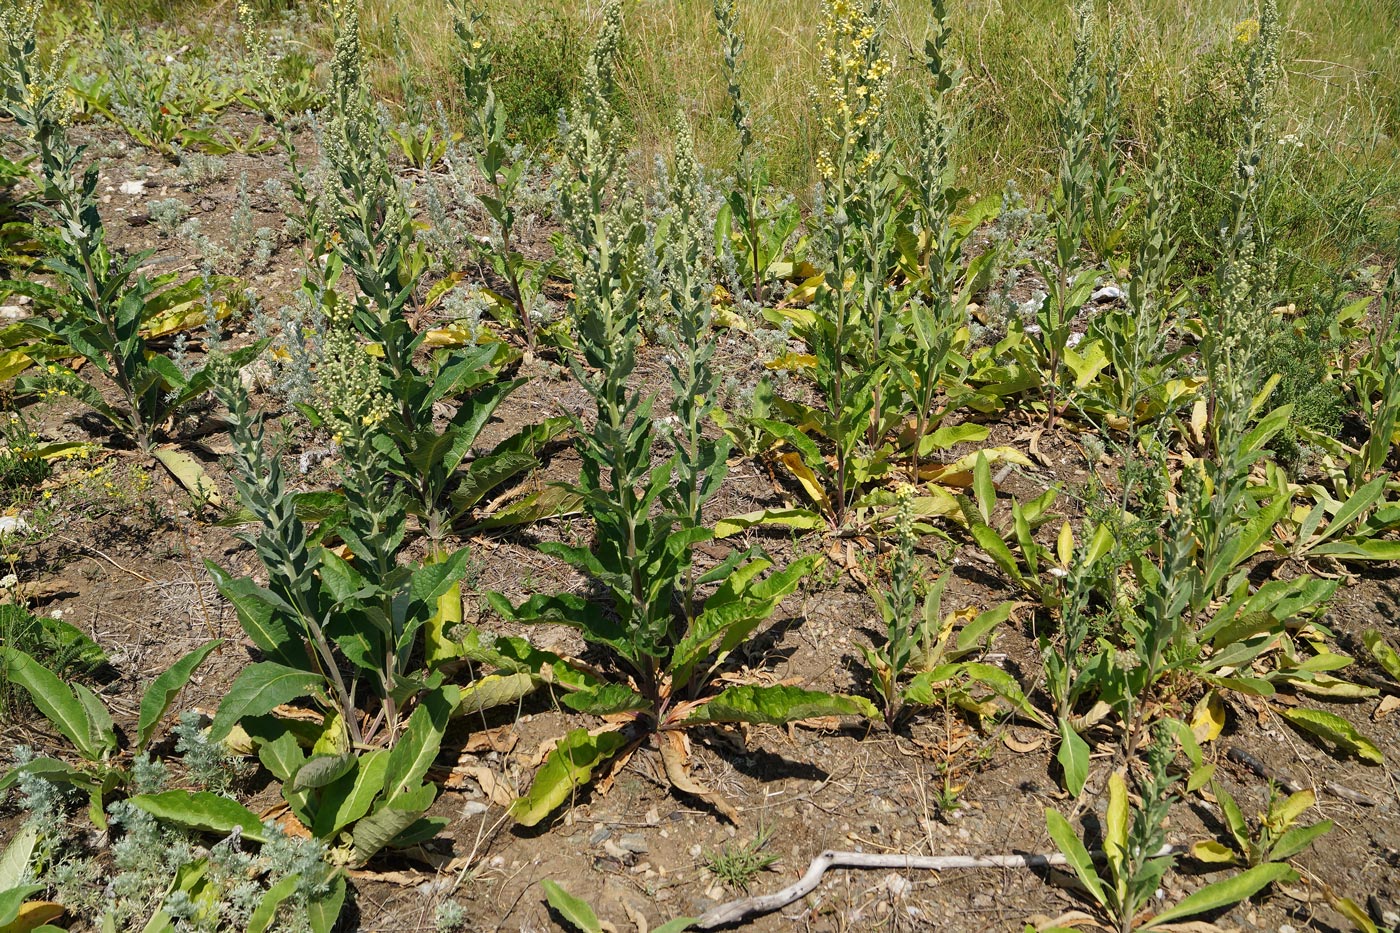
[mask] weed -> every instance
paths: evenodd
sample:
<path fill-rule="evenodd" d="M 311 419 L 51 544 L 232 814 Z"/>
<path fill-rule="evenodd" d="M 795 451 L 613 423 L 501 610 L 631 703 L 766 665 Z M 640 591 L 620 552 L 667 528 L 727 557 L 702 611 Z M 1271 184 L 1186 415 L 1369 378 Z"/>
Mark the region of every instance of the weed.
<path fill-rule="evenodd" d="M 760 827 L 755 837 L 737 846 L 725 845 L 718 851 L 707 851 L 702 854 L 702 860 L 706 868 L 726 887 L 747 894 L 753 881 L 764 871 L 779 861 L 780 855 L 764 850 L 772 840 L 775 832 L 771 827 Z"/>

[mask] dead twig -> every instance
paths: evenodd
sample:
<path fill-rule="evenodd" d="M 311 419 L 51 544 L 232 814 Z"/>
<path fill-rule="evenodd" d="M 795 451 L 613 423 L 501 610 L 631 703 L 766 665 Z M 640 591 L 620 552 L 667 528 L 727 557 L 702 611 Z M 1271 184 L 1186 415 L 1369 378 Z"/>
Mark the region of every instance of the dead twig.
<path fill-rule="evenodd" d="M 693 923 L 695 929 L 708 930 L 732 924 L 752 916 L 773 912 L 807 895 L 817 887 L 828 870 L 835 868 L 926 870 L 939 871 L 957 869 L 992 868 L 1045 868 L 1065 865 L 1068 861 L 1060 854 L 964 856 L 924 856 L 864 853 L 828 850 L 822 853 L 811 862 L 807 871 L 798 881 L 772 894 L 742 898 L 711 908 Z M 1185 851 L 1180 847 L 1165 846 L 1151 857 L 1156 857 Z"/>

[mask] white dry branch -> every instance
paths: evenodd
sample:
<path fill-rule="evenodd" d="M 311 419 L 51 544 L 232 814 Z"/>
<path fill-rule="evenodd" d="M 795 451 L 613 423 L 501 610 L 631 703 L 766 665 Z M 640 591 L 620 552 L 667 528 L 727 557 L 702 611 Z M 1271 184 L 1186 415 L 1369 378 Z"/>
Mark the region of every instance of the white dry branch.
<path fill-rule="evenodd" d="M 1042 868 L 1064 866 L 1068 862 L 1062 854 L 1051 854 L 964 856 L 926 856 L 865 853 L 827 850 L 813 859 L 804 875 L 796 882 L 772 894 L 741 898 L 712 908 L 700 916 L 692 925 L 694 929 L 709 930 L 735 923 L 749 917 L 772 912 L 798 900 L 815 889 L 827 871 L 834 868 L 929 870 L 935 871 L 983 868 Z M 1185 850 L 1180 847 L 1165 846 L 1151 857 L 1180 853 Z"/>

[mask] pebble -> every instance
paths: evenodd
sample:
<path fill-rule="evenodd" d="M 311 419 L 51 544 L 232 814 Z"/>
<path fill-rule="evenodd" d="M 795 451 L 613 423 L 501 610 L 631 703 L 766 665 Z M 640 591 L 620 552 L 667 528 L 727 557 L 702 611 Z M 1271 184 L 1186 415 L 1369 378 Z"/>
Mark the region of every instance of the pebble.
<path fill-rule="evenodd" d="M 884 884 L 891 896 L 897 899 L 903 898 L 909 891 L 913 885 L 907 878 L 891 872 L 884 880 Z"/>
<path fill-rule="evenodd" d="M 468 801 L 463 805 L 461 816 L 464 818 L 469 818 L 478 815 L 487 811 L 489 807 L 484 802 L 478 801 Z"/>
<path fill-rule="evenodd" d="M 590 836 L 588 841 L 590 846 L 595 846 L 600 844 L 609 839 L 611 835 L 610 829 L 606 826 L 598 826 Z"/>
<path fill-rule="evenodd" d="M 644 837 L 639 834 L 628 834 L 622 836 L 618 842 L 620 847 L 626 851 L 635 854 L 645 854 L 650 850 Z"/>
<path fill-rule="evenodd" d="M 143 180 L 130 180 L 122 183 L 119 188 L 120 193 L 130 196 L 136 196 L 144 193 L 146 182 Z"/>
<path fill-rule="evenodd" d="M 0 535 L 12 534 L 28 530 L 30 526 L 19 516 L 0 516 Z"/>
<path fill-rule="evenodd" d="M 0 316 L 8 320 L 20 320 L 30 316 L 28 312 L 21 306 L 14 304 L 0 306 Z"/>
<path fill-rule="evenodd" d="M 1103 303 L 1121 300 L 1123 296 L 1123 292 L 1119 287 L 1110 285 L 1101 288 L 1092 293 L 1091 300 L 1097 303 Z"/>

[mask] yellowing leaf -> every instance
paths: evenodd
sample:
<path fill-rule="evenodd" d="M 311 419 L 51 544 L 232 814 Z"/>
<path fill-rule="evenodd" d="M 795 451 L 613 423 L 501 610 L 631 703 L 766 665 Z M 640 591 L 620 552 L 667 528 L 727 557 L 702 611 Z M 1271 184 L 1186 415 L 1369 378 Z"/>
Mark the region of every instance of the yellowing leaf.
<path fill-rule="evenodd" d="M 1225 710 L 1223 701 L 1217 692 L 1212 690 L 1205 695 L 1194 707 L 1191 723 L 1191 733 L 1198 743 L 1203 744 L 1214 740 L 1220 735 L 1225 724 Z"/>
<path fill-rule="evenodd" d="M 1211 864 L 1232 864 L 1238 859 L 1234 852 L 1216 840 L 1204 840 L 1193 843 L 1190 850 L 1191 857 L 1199 861 Z"/>
<path fill-rule="evenodd" d="M 828 497 L 815 473 L 808 467 L 797 452 L 790 451 L 779 455 L 778 459 L 794 476 L 812 501 L 824 509 L 830 509 L 830 504 Z"/>
<path fill-rule="evenodd" d="M 1194 402 L 1190 419 L 1190 426 L 1193 438 L 1197 444 L 1204 444 L 1204 430 L 1206 425 L 1208 410 L 1206 399 L 1202 398 Z"/>
<path fill-rule="evenodd" d="M 814 368 L 817 364 L 817 358 L 811 354 L 788 352 L 766 363 L 765 368 L 772 370 L 793 370 Z"/>
<path fill-rule="evenodd" d="M 1056 550 L 1060 565 L 1067 568 L 1073 558 L 1074 536 L 1070 523 L 1067 521 L 1062 524 L 1057 541 Z"/>

